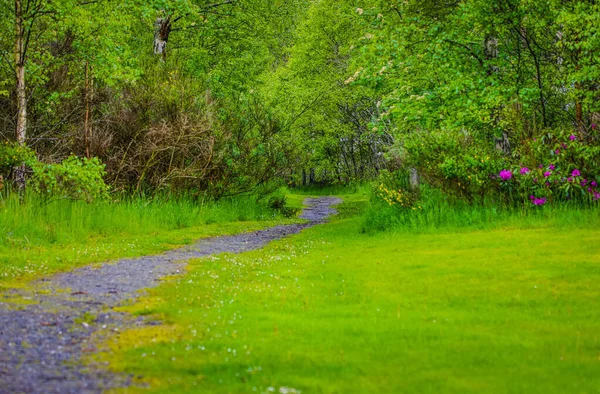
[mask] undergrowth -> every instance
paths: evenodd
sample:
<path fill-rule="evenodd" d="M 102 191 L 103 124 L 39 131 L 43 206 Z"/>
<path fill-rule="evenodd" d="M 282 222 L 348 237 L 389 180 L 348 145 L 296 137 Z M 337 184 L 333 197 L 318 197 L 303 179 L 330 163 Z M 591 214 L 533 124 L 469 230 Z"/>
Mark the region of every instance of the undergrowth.
<path fill-rule="evenodd" d="M 364 211 L 361 232 L 370 233 L 384 231 L 407 232 L 452 231 L 462 229 L 495 229 L 503 227 L 526 228 L 560 226 L 591 226 L 600 222 L 600 211 L 597 206 L 566 202 L 559 205 L 533 206 L 523 206 L 519 207 L 507 206 L 497 201 L 488 201 L 483 204 L 471 204 L 463 200 L 451 199 L 438 190 L 432 189 L 424 185 L 422 189 L 420 199 L 409 207 L 403 207 L 397 204 L 391 204 L 378 198 L 375 194 L 371 193 L 368 205 Z"/>

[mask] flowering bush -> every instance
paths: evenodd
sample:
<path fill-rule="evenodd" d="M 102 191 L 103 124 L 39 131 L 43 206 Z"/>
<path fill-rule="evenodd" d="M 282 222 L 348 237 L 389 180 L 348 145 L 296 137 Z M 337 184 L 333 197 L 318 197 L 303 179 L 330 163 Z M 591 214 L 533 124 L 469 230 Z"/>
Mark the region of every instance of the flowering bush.
<path fill-rule="evenodd" d="M 401 189 L 388 189 L 384 184 L 380 184 L 375 190 L 377 197 L 381 199 L 390 205 L 398 205 L 402 207 L 409 207 L 413 204 L 408 193 Z"/>
<path fill-rule="evenodd" d="M 457 197 L 472 203 L 503 202 L 508 205 L 524 204 L 538 207 L 558 202 L 573 201 L 587 204 L 600 202 L 600 131 L 596 126 L 587 132 L 575 135 L 571 129 L 546 132 L 538 137 L 519 141 L 512 141 L 515 148 L 508 157 L 504 155 L 489 144 L 484 144 L 476 135 L 465 132 L 438 131 L 434 132 L 418 131 L 411 133 L 406 139 L 403 147 L 405 154 L 404 165 L 417 168 L 425 182 L 449 196 Z M 389 194 L 385 198 L 394 200 L 400 197 Z"/>
<path fill-rule="evenodd" d="M 506 169 L 496 174 L 492 174 L 492 178 L 497 179 L 499 190 L 510 193 L 516 192 L 516 195 L 536 206 L 542 206 L 550 202 L 574 200 L 586 202 L 592 202 L 600 200 L 600 189 L 598 185 L 600 181 L 600 147 L 570 133 L 559 132 L 554 134 L 550 133 L 540 138 L 534 139 L 525 144 L 518 153 L 521 158 L 521 164 L 513 165 L 511 169 Z M 507 174 L 518 174 L 513 177 Z"/>
<path fill-rule="evenodd" d="M 414 210 L 422 208 L 416 205 L 418 198 L 417 194 L 409 191 L 407 174 L 398 173 L 392 174 L 386 171 L 382 171 L 382 172 L 373 188 L 373 196 L 377 199 L 387 204 L 387 205 L 399 208 L 414 209 Z"/>

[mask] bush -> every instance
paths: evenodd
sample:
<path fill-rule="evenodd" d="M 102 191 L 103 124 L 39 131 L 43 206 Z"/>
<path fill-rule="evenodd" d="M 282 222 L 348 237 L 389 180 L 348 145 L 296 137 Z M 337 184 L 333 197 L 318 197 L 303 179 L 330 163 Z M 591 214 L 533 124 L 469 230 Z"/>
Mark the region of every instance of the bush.
<path fill-rule="evenodd" d="M 8 142 L 0 144 L 0 176 L 5 179 L 9 179 L 14 168 L 23 164 L 24 163 L 30 165 L 36 162 L 35 155 L 29 148 Z"/>
<path fill-rule="evenodd" d="M 548 130 L 533 138 L 517 141 L 516 148 L 510 156 L 504 156 L 492 146 L 468 133 L 456 133 L 444 131 L 418 132 L 407 138 L 404 148 L 407 156 L 406 164 L 417 168 L 425 181 L 433 187 L 438 188 L 445 194 L 468 202 L 483 205 L 490 201 L 502 202 L 508 206 L 530 205 L 539 206 L 552 203 L 569 201 L 586 204 L 593 204 L 600 199 L 600 136 L 595 126 L 587 133 L 576 134 L 570 129 Z M 380 189 L 379 194 L 386 193 L 386 198 L 394 200 L 400 198 Z"/>
<path fill-rule="evenodd" d="M 38 161 L 31 163 L 33 171 L 33 176 L 29 179 L 28 184 L 33 190 L 46 197 L 65 198 L 90 202 L 97 199 L 102 199 L 108 197 L 109 188 L 105 183 L 103 178 L 105 174 L 104 166 L 98 158 L 80 158 L 76 156 L 70 156 L 59 164 L 45 164 Z"/>
<path fill-rule="evenodd" d="M 446 131 L 436 131 L 434 132 L 417 132 L 406 139 L 405 148 L 408 157 L 407 164 L 416 168 L 422 177 L 429 184 L 440 189 L 445 193 L 472 202 L 483 202 L 490 192 L 495 192 L 489 175 L 496 172 L 504 166 L 505 159 L 496 151 L 467 133 Z"/>
<path fill-rule="evenodd" d="M 288 218 L 294 217 L 299 213 L 300 209 L 287 206 L 287 199 L 285 195 L 276 194 L 276 195 L 270 197 L 267 204 L 268 208 L 275 211 Z"/>
<path fill-rule="evenodd" d="M 517 152 L 520 159 L 518 163 L 508 166 L 498 173 L 490 175 L 495 181 L 499 189 L 517 203 L 522 202 L 539 206 L 554 202 L 572 201 L 588 204 L 600 201 L 600 146 L 593 144 L 593 135 L 582 137 L 563 130 L 550 132 L 522 144 L 521 149 Z"/>
<path fill-rule="evenodd" d="M 384 170 L 380 174 L 373 186 L 372 198 L 385 203 L 389 206 L 401 210 L 411 209 L 415 210 L 420 208 L 417 204 L 419 197 L 418 192 L 410 190 L 409 174 L 403 171 L 399 171 L 392 173 Z"/>

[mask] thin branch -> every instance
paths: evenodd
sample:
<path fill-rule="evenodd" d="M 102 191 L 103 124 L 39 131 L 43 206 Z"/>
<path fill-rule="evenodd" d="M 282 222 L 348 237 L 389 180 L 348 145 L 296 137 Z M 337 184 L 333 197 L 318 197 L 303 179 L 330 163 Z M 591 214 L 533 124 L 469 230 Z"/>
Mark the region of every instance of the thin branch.
<path fill-rule="evenodd" d="M 461 48 L 466 49 L 468 53 L 472 55 L 479 63 L 482 67 L 484 66 L 484 62 L 476 52 L 469 46 L 465 44 L 451 40 L 447 39 L 444 39 L 444 42 L 461 47 Z"/>

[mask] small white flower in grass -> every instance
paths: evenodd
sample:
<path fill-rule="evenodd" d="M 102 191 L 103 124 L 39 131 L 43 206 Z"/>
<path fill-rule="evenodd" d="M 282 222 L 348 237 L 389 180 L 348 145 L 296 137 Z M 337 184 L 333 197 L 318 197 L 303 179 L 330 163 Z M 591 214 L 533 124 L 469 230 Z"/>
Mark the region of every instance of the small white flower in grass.
<path fill-rule="evenodd" d="M 301 392 L 301 391 L 296 389 L 283 386 L 284 387 L 280 387 L 279 392 L 279 393 L 284 394 L 300 394 Z"/>

